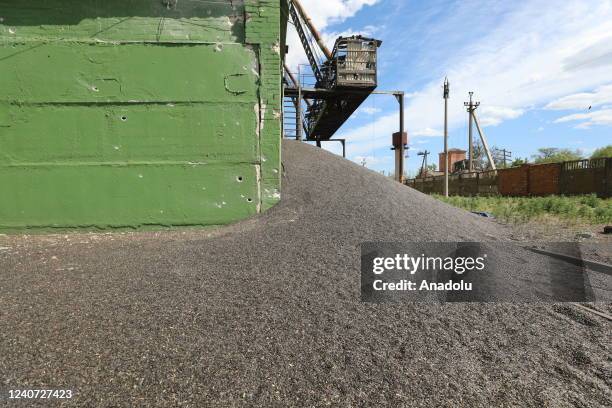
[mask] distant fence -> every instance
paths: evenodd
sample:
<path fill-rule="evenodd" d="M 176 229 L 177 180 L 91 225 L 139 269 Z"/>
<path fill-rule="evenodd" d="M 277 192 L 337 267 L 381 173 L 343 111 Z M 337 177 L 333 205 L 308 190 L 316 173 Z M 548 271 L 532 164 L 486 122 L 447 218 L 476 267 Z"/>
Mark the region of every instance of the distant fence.
<path fill-rule="evenodd" d="M 585 194 L 596 194 L 601 197 L 612 197 L 612 158 L 595 159 L 546 164 L 530 164 L 512 168 L 481 172 L 465 173 L 449 176 L 449 194 L 464 196 L 487 195 L 518 196 L 578 195 Z M 417 179 L 406 180 L 407 185 L 427 194 L 443 194 L 444 176 L 436 176 Z"/>

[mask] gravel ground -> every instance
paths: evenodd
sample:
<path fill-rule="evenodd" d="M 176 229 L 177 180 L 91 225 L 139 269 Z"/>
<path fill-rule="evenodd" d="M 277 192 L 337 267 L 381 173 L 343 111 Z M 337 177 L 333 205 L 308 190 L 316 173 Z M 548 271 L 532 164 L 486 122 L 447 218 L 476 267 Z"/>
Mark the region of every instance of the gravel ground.
<path fill-rule="evenodd" d="M 284 143 L 285 183 L 282 203 L 263 216 L 221 229 L 162 232 L 0 237 L 0 389 L 48 388 L 73 389 L 77 396 L 62 405 L 90 407 L 180 406 L 193 407 L 310 407 L 329 406 L 352 407 L 609 407 L 612 396 L 610 322 L 570 305 L 524 304 L 364 304 L 359 301 L 359 245 L 366 241 L 483 241 L 512 239 L 512 230 L 442 203 L 318 149 L 294 142 Z M 37 402 L 0 400 L 0 405 L 36 406 Z M 52 401 L 45 404 L 59 407 L 63 402 Z"/>
<path fill-rule="evenodd" d="M 554 222 L 550 221 L 541 222 L 535 221 L 531 221 L 524 223 L 510 224 L 513 231 L 512 235 L 513 239 L 524 241 L 571 241 L 580 242 L 582 247 L 594 244 L 604 249 L 607 254 L 610 263 L 612 263 L 612 235 L 603 233 L 604 229 L 607 225 L 586 225 L 582 224 L 574 225 L 558 221 Z"/>

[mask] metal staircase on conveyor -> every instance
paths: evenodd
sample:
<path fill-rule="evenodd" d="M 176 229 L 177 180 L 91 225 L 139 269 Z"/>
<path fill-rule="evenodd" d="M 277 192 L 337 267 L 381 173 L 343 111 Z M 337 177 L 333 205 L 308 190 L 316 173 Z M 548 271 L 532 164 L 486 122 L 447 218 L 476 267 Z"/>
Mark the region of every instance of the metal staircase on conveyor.
<path fill-rule="evenodd" d="M 357 36 L 337 38 L 332 53 L 326 48 L 319 34 L 311 22 L 298 0 L 289 0 L 289 11 L 316 80 L 315 88 L 301 88 L 297 81 L 290 81 L 286 78 L 285 96 L 293 99 L 297 111 L 297 102 L 300 97 L 308 101 L 304 117 L 305 140 L 318 141 L 329 140 L 377 87 L 377 50 L 381 44 L 379 40 Z M 317 47 L 325 57 L 321 58 Z"/>
<path fill-rule="evenodd" d="M 297 94 L 292 96 L 285 93 L 283 100 L 283 134 L 285 138 L 301 140 L 305 135 L 308 139 L 308 134 L 304 135 L 307 125 L 301 106 L 298 102 L 299 98 Z M 283 83 L 285 89 L 297 89 L 298 84 L 294 76 L 285 68 Z M 306 103 L 310 105 L 310 101 Z"/>

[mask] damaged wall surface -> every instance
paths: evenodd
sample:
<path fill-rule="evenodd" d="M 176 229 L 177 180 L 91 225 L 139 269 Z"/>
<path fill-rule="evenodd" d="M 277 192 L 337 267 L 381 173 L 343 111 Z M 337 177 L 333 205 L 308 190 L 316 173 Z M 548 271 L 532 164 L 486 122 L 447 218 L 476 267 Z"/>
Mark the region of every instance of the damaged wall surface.
<path fill-rule="evenodd" d="M 270 208 L 280 200 L 281 78 L 281 44 L 287 19 L 279 0 L 220 1 L 216 0 L 81 0 L 0 0 L 0 223 L 0 229 L 105 228 L 218 225 L 236 221 Z"/>

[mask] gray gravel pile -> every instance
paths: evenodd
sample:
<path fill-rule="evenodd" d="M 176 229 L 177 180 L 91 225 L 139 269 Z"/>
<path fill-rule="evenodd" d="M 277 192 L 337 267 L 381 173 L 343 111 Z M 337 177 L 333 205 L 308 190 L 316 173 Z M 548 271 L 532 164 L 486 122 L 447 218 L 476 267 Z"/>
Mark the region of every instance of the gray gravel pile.
<path fill-rule="evenodd" d="M 362 304 L 359 300 L 359 245 L 365 241 L 391 241 L 506 240 L 510 232 L 494 223 L 446 205 L 328 153 L 297 142 L 286 142 L 283 149 L 285 168 L 283 202 L 263 216 L 218 230 L 123 234 L 78 234 L 63 236 L 0 236 L 0 388 L 69 388 L 77 394 L 66 406 L 312 407 L 327 406 L 356 407 L 490 407 L 494 406 L 607 407 L 611 399 L 610 324 L 573 306 L 466 304 L 432 305 Z"/>

